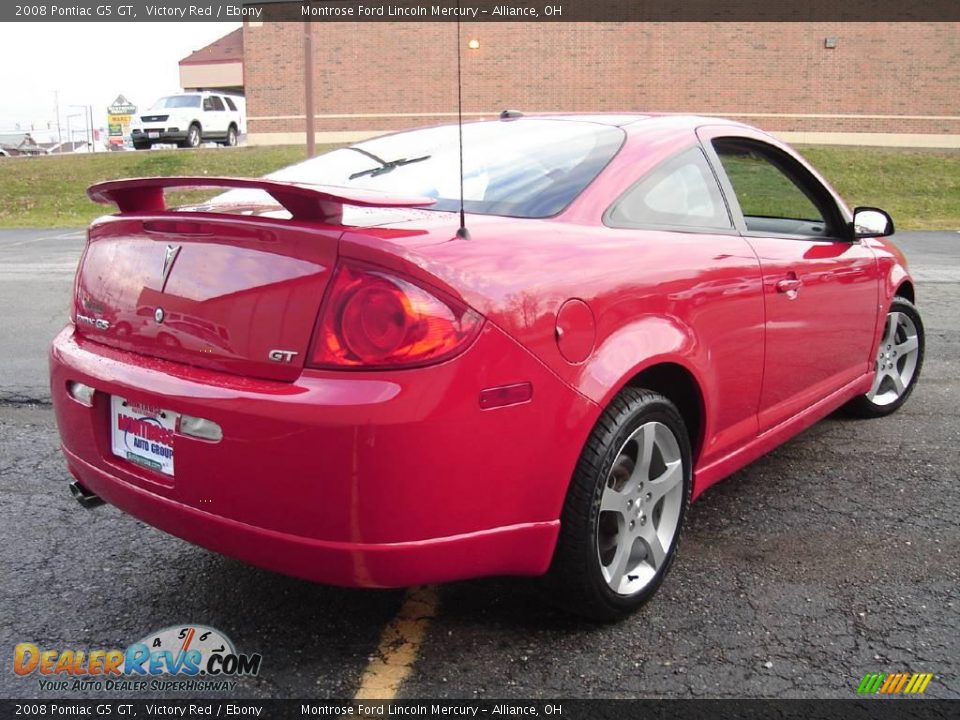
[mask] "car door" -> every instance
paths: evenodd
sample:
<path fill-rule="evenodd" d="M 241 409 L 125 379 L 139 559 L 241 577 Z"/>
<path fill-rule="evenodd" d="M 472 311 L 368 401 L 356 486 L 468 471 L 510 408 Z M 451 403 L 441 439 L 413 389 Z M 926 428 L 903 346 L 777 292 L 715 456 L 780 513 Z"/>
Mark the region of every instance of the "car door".
<path fill-rule="evenodd" d="M 873 250 L 849 236 L 848 213 L 822 181 L 795 156 L 760 133 L 731 134 L 729 129 L 701 129 L 701 138 L 717 170 L 740 231 L 754 249 L 762 267 L 765 314 L 765 357 L 758 418 L 761 433 L 791 418 L 869 372 L 878 308 L 878 269 Z"/>

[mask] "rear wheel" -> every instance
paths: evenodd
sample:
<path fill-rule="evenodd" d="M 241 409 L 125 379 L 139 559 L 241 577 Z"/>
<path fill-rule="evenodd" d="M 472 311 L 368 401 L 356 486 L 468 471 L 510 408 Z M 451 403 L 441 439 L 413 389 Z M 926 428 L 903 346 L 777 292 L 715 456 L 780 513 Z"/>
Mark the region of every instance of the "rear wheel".
<path fill-rule="evenodd" d="M 151 145 L 149 142 L 133 142 L 133 146 L 135 150 L 139 150 L 150 149 Z"/>
<path fill-rule="evenodd" d="M 238 140 L 237 130 L 235 126 L 231 125 L 228 129 L 227 135 L 226 139 L 223 144 L 228 147 L 233 147 L 237 145 L 237 138 Z"/>
<path fill-rule="evenodd" d="M 919 378 L 924 356 L 924 329 L 919 313 L 914 305 L 904 298 L 896 297 L 891 304 L 886 317 L 883 333 L 875 357 L 876 374 L 871 389 L 865 394 L 852 400 L 845 408 L 852 415 L 866 418 L 881 417 L 895 412 L 906 402 Z"/>
<path fill-rule="evenodd" d="M 570 610 L 594 620 L 609 621 L 618 619 L 637 609 L 655 593 L 673 562 L 690 496 L 692 455 L 686 428 L 677 408 L 666 397 L 651 391 L 627 388 L 612 402 L 595 427 L 577 465 L 562 514 L 560 536 L 549 576 L 559 600 Z"/>

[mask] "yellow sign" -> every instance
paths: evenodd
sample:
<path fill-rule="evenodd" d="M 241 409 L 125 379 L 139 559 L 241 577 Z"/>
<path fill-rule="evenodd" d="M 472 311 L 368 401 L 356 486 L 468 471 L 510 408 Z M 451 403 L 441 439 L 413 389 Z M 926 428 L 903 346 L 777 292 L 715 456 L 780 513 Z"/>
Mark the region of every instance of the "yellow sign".
<path fill-rule="evenodd" d="M 108 141 L 111 146 L 123 145 L 130 132 L 130 125 L 137 108 L 132 104 L 121 94 L 116 99 L 108 109 Z"/>

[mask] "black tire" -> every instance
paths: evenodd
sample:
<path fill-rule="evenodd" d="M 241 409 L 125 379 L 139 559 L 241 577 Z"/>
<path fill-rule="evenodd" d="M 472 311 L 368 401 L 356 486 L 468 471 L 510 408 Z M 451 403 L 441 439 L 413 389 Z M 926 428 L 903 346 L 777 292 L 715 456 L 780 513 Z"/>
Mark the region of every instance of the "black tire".
<path fill-rule="evenodd" d="M 660 393 L 637 388 L 625 388 L 610 404 L 596 424 L 583 450 L 570 485 L 561 517 L 561 528 L 553 560 L 547 578 L 553 597 L 569 611 L 595 621 L 608 622 L 617 620 L 635 611 L 654 595 L 673 563 L 689 501 L 692 482 L 692 450 L 686 426 L 675 405 Z M 679 499 L 679 515 L 662 563 L 643 587 L 629 594 L 616 593 L 604 576 L 604 566 L 601 559 L 601 499 L 614 477 L 614 463 L 624 459 L 633 436 L 640 428 L 655 423 L 661 424 L 673 435 L 682 465 L 682 495 Z M 656 509 L 665 510 L 662 502 L 650 510 L 650 527 L 654 527 Z M 616 515 L 618 524 L 624 516 Z M 676 494 L 673 501 L 676 509 Z"/>
<path fill-rule="evenodd" d="M 235 147 L 237 144 L 237 137 L 238 139 L 237 129 L 234 125 L 230 125 L 227 132 L 227 136 L 225 140 L 222 144 L 227 147 Z"/>
<path fill-rule="evenodd" d="M 889 400 L 891 388 L 889 381 L 879 389 L 888 388 L 885 393 L 875 393 L 876 385 L 871 391 L 852 400 L 843 409 L 845 413 L 854 417 L 870 419 L 889 415 L 897 411 L 910 397 L 919 379 L 924 358 L 925 340 L 924 329 L 921 317 L 916 307 L 907 299 L 899 296 L 894 298 L 887 313 L 884 332 L 876 356 L 877 372 L 881 372 L 881 364 L 888 361 L 888 367 L 903 376 L 908 375 L 908 380 L 903 383 L 904 388 L 895 399 Z M 893 357 L 884 357 L 884 353 L 895 352 L 896 344 L 888 350 L 887 333 L 890 315 L 898 312 L 913 324 L 912 330 L 902 317 L 896 331 L 896 336 L 904 340 L 915 330 L 917 344 L 915 365 L 910 373 L 906 373 L 909 357 L 903 354 Z M 881 398 L 887 401 L 880 402 Z"/>
<path fill-rule="evenodd" d="M 141 143 L 133 142 L 133 146 L 135 150 L 147 150 L 151 148 L 151 143 Z"/>
<path fill-rule="evenodd" d="M 180 147 L 187 148 L 195 148 L 199 147 L 202 141 L 202 132 L 201 127 L 197 124 L 193 122 L 188 129 L 187 138 L 180 143 Z"/>

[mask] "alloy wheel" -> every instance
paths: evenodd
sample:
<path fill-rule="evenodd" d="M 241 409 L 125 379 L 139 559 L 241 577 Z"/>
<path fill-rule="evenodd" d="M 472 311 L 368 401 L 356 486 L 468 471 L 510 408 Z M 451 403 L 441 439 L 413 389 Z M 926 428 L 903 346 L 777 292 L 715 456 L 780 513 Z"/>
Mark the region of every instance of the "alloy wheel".
<path fill-rule="evenodd" d="M 919 341 L 917 328 L 913 320 L 905 313 L 897 311 L 890 311 L 887 316 L 885 327 L 876 358 L 876 373 L 873 384 L 867 395 L 868 399 L 877 405 L 884 406 L 896 402 L 910 386 L 916 372 L 919 354 Z"/>
<path fill-rule="evenodd" d="M 676 539 L 683 504 L 684 470 L 679 444 L 672 431 L 661 422 L 647 422 L 636 429 L 622 446 L 614 462 L 602 492 L 597 526 L 596 545 L 602 576 L 611 590 L 620 595 L 633 595 L 644 589 L 654 578 L 669 556 L 671 547 Z"/>

